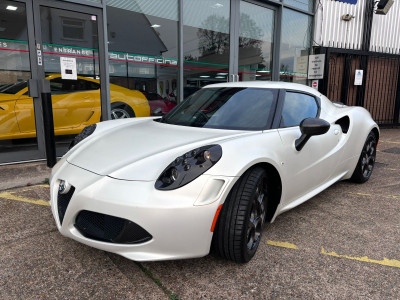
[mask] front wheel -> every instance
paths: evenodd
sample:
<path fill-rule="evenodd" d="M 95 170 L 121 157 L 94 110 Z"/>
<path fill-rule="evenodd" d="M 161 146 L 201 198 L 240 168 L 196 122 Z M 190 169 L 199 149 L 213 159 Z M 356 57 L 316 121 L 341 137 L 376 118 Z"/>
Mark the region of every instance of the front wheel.
<path fill-rule="evenodd" d="M 376 151 L 377 139 L 373 131 L 371 131 L 368 136 L 364 145 L 361 153 L 356 167 L 351 178 L 352 181 L 359 183 L 363 183 L 369 180 L 372 173 L 375 161 L 376 155 Z"/>
<path fill-rule="evenodd" d="M 212 244 L 212 250 L 218 255 L 222 257 L 236 262 L 243 263 L 250 261 L 255 254 L 260 242 L 266 216 L 267 199 L 267 175 L 265 170 L 260 167 L 256 167 L 245 172 L 235 185 L 223 205 L 220 216 L 215 229 Z"/>

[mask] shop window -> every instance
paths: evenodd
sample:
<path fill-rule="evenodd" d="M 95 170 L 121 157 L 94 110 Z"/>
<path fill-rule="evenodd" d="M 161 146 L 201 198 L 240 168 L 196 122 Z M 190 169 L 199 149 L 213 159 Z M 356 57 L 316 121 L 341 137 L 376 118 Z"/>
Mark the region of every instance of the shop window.
<path fill-rule="evenodd" d="M 312 17 L 289 9 L 283 9 L 282 24 L 282 30 L 280 52 L 280 81 L 294 82 L 303 84 L 307 84 L 308 60 L 308 55 L 310 54 L 311 42 Z"/>
<path fill-rule="evenodd" d="M 195 88 L 218 82 L 226 82 L 228 78 L 230 43 L 229 27 L 230 19 L 230 0 L 224 0 L 214 1 L 208 0 L 185 0 L 183 3 L 183 21 L 184 25 L 183 29 L 184 57 L 184 86 L 190 88 L 185 91 L 186 95 Z"/>
<path fill-rule="evenodd" d="M 178 0 L 135 0 L 129 1 L 107 0 L 107 17 L 108 49 L 110 82 L 134 90 L 138 90 L 147 95 L 150 101 L 155 98 L 176 101 L 176 85 L 178 74 Z"/>
<path fill-rule="evenodd" d="M 275 10 L 243 1 L 241 0 L 240 5 L 239 34 L 239 69 L 238 73 L 241 81 L 266 80 L 272 80 L 272 64 L 273 56 L 274 34 Z"/>

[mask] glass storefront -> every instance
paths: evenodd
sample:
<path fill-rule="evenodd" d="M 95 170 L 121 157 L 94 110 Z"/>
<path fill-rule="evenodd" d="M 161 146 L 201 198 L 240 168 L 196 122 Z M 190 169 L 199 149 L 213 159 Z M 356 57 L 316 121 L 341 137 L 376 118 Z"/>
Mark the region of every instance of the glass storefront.
<path fill-rule="evenodd" d="M 27 80 L 31 78 L 31 68 L 28 37 L 27 16 L 26 4 L 13 1 L 2 1 L 0 8 L 1 23 L 0 24 L 0 128 L 0 153 L 9 151 L 36 150 L 37 146 L 35 119 L 33 105 L 33 100 L 28 94 L 28 87 Z"/>
<path fill-rule="evenodd" d="M 129 1 L 107 0 L 107 27 L 109 58 L 109 69 L 110 83 L 132 90 L 138 91 L 146 97 L 152 110 L 160 106 L 164 114 L 176 104 L 178 69 L 178 0 L 157 1 L 153 0 L 135 0 Z M 138 115 L 135 110 L 135 116 L 146 116 Z M 112 102 L 111 109 L 115 106 Z"/>
<path fill-rule="evenodd" d="M 239 31 L 239 69 L 238 73 L 241 81 L 266 80 L 272 80 L 272 68 L 273 52 L 274 36 L 275 10 L 243 1 L 240 1 L 240 8 Z"/>
<path fill-rule="evenodd" d="M 236 0 L 87 0 L 82 2 L 54 0 L 5 0 L 0 2 L 0 164 L 4 162 L 44 157 L 43 121 L 41 117 L 41 80 L 48 80 L 51 88 L 56 142 L 64 150 L 57 153 L 61 155 L 73 137 L 86 126 L 110 118 L 115 119 L 165 114 L 193 93 L 208 84 L 232 81 L 278 80 L 308 84 L 307 75 L 308 59 L 311 49 L 311 39 L 313 15 L 313 0 L 286 0 L 278 5 L 275 1 Z M 29 78 L 37 91 L 32 96 L 27 86 Z M 101 5 L 105 11 L 107 23 L 104 27 Z M 36 151 L 34 155 L 16 155 L 28 151 Z"/>
<path fill-rule="evenodd" d="M 280 50 L 280 80 L 284 81 L 307 84 L 308 60 L 308 56 L 311 50 L 311 39 L 312 17 L 308 15 L 289 9 L 283 9 L 282 24 L 282 30 Z"/>
<path fill-rule="evenodd" d="M 230 44 L 229 25 L 230 21 L 230 0 L 218 0 L 220 1 L 208 0 L 199 1 L 197 0 L 185 0 L 183 3 L 183 43 L 184 65 L 184 97 L 190 94 L 205 85 L 220 82 L 226 82 L 228 79 Z"/>

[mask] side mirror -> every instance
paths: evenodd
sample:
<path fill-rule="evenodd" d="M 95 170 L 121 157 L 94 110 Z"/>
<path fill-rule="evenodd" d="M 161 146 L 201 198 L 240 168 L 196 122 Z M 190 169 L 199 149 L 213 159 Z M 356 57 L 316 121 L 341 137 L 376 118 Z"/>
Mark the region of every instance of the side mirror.
<path fill-rule="evenodd" d="M 156 108 L 152 111 L 152 115 L 155 116 L 161 116 L 163 115 L 162 108 L 158 107 Z"/>
<path fill-rule="evenodd" d="M 300 124 L 300 128 L 302 135 L 295 142 L 295 146 L 297 151 L 300 151 L 312 136 L 325 134 L 329 129 L 330 128 L 330 124 L 326 121 L 322 119 L 316 118 L 305 118 Z"/>

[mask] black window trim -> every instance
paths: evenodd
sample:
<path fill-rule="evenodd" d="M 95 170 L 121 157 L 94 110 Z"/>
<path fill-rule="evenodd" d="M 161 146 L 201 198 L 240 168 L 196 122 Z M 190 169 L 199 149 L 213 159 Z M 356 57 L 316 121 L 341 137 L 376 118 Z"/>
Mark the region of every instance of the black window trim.
<path fill-rule="evenodd" d="M 281 121 L 283 108 L 286 95 L 287 92 L 289 92 L 307 95 L 307 96 L 311 96 L 315 101 L 317 105 L 317 113 L 315 117 L 315 118 L 319 118 L 320 117 L 321 109 L 321 99 L 315 95 L 311 93 L 304 91 L 292 89 L 281 89 L 279 93 L 275 116 L 272 124 L 271 129 L 290 128 L 294 127 L 298 127 L 299 125 L 290 126 L 284 127 L 280 127 L 279 125 Z"/>

